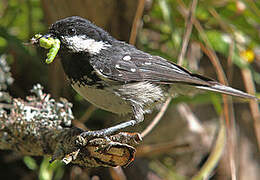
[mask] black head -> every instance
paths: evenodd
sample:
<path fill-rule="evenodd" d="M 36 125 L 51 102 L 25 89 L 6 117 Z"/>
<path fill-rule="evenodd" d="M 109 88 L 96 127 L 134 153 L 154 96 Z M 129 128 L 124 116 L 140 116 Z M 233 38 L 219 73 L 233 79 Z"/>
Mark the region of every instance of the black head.
<path fill-rule="evenodd" d="M 94 54 L 101 50 L 106 48 L 110 46 L 112 43 L 113 39 L 107 32 L 93 24 L 89 21 L 86 19 L 77 16 L 73 16 L 63 19 L 59 20 L 53 24 L 51 26 L 49 29 L 49 33 L 56 38 L 58 38 L 61 42 L 61 48 L 69 50 L 76 52 L 80 52 L 85 51 L 91 53 L 89 54 Z"/>

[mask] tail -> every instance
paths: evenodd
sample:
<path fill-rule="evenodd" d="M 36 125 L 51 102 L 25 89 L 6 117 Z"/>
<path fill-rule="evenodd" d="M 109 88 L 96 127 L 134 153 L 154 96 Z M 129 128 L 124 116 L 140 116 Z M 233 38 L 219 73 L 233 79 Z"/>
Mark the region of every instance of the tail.
<path fill-rule="evenodd" d="M 214 82 L 212 85 L 208 86 L 203 86 L 197 85 L 196 88 L 206 90 L 217 92 L 233 96 L 236 96 L 242 98 L 253 99 L 259 101 L 260 99 L 255 96 L 251 95 L 241 91 L 224 85 Z"/>

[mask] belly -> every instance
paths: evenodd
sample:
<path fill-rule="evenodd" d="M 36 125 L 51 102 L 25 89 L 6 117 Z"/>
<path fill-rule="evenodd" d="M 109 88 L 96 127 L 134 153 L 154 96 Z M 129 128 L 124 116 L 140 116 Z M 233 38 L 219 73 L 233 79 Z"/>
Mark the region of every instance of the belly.
<path fill-rule="evenodd" d="M 132 112 L 132 108 L 130 104 L 119 96 L 108 90 L 104 89 L 97 89 L 92 87 L 86 86 L 80 86 L 76 83 L 71 86 L 82 96 L 82 97 L 99 108 L 104 109 L 104 110 L 119 114 L 125 114 L 130 113 Z"/>

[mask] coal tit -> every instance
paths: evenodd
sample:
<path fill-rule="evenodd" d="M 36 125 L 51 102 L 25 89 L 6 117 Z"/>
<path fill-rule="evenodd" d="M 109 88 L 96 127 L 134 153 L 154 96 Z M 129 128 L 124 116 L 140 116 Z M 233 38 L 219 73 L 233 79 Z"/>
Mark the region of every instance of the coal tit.
<path fill-rule="evenodd" d="M 184 92 L 188 89 L 200 89 L 212 91 L 245 98 L 257 99 L 256 97 L 243 92 L 221 84 L 209 78 L 196 74 L 194 74 L 179 66 L 158 56 L 154 56 L 139 50 L 133 46 L 124 42 L 115 39 L 102 29 L 96 26 L 84 18 L 73 16 L 58 21 L 51 25 L 47 37 L 52 37 L 60 40 L 60 49 L 58 53 L 65 72 L 72 86 L 80 95 L 93 104 L 102 109 L 119 114 L 132 114 L 132 120 L 117 125 L 100 131 L 94 135 L 105 136 L 117 130 L 142 122 L 144 118 L 144 114 L 150 111 L 157 105 L 162 103 L 170 96 Z M 89 135 L 83 132 L 82 136 Z"/>

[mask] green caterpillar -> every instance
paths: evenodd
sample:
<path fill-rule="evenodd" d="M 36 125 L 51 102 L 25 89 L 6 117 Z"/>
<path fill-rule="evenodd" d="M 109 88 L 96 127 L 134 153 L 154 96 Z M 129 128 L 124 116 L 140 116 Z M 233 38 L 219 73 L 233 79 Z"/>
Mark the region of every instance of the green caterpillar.
<path fill-rule="evenodd" d="M 49 52 L 47 53 L 47 57 L 45 61 L 48 64 L 50 64 L 55 58 L 60 48 L 60 41 L 59 39 L 55 39 L 51 37 L 45 38 L 47 37 L 45 37 L 40 34 L 37 34 L 33 37 L 38 40 L 40 47 L 42 47 L 46 49 L 49 49 Z"/>

